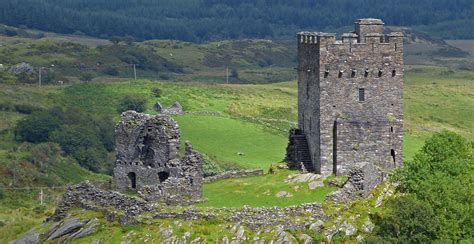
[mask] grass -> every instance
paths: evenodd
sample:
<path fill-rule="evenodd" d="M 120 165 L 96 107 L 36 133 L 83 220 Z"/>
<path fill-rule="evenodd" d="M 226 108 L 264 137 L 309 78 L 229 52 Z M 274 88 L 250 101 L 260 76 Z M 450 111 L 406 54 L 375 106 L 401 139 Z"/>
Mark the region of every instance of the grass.
<path fill-rule="evenodd" d="M 268 168 L 271 163 L 279 162 L 284 158 L 284 154 L 287 142 L 287 138 L 278 134 L 271 133 L 259 126 L 252 123 L 238 120 L 226 117 L 222 117 L 195 115 L 186 115 L 182 116 L 176 116 L 175 118 L 180 126 L 182 136 L 182 140 L 190 140 L 196 149 L 207 154 L 218 162 L 235 162 L 240 166 L 246 168 L 260 168 L 264 169 Z"/>
<path fill-rule="evenodd" d="M 267 174 L 263 176 L 239 178 L 222 180 L 206 184 L 204 184 L 203 191 L 203 197 L 208 199 L 208 202 L 198 204 L 198 206 L 205 207 L 241 207 L 245 205 L 256 207 L 287 206 L 310 202 L 322 202 L 325 198 L 326 194 L 337 188 L 327 186 L 319 187 L 313 190 L 309 190 L 308 186 L 308 182 L 304 183 L 286 183 L 285 181 L 289 175 L 297 173 L 297 171 L 281 170 L 273 174 Z M 291 193 L 294 197 L 277 198 L 276 194 L 281 191 L 285 191 Z"/>

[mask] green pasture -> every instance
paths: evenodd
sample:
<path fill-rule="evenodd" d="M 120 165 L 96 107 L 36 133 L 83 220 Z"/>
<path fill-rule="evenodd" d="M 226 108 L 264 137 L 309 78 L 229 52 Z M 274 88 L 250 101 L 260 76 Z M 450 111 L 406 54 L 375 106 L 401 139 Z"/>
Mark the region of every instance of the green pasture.
<path fill-rule="evenodd" d="M 287 206 L 299 204 L 307 202 L 322 202 L 328 193 L 333 191 L 337 188 L 324 186 L 315 188 L 313 191 L 308 188 L 308 182 L 304 183 L 286 183 L 285 181 L 289 175 L 298 173 L 298 171 L 282 170 L 272 174 L 267 174 L 263 176 L 239 178 L 222 180 L 210 183 L 204 184 L 203 191 L 203 197 L 209 199 L 204 203 L 198 204 L 198 206 L 207 207 L 207 206 L 216 207 L 241 207 L 245 205 L 256 207 Z M 280 198 L 275 195 L 282 190 L 292 194 L 292 197 L 284 197 Z"/>

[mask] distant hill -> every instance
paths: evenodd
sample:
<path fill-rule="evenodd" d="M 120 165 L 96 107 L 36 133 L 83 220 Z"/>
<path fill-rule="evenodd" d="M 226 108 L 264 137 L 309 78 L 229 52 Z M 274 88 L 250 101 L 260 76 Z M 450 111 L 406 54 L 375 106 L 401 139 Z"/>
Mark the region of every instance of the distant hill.
<path fill-rule="evenodd" d="M 297 30 L 318 30 L 331 31 L 351 24 L 356 18 L 367 17 L 381 18 L 389 25 L 413 27 L 444 39 L 474 39 L 472 28 L 474 24 L 474 0 L 421 0 L 417 1 L 407 0 L 380 1 L 374 0 L 258 0 L 146 0 L 1 0 L 0 5 L 0 23 L 16 26 L 22 26 L 61 33 L 84 33 L 95 37 L 131 36 L 139 40 L 160 39 L 172 39 L 195 42 L 215 40 L 249 38 L 267 38 L 278 39 L 292 37 Z"/>
<path fill-rule="evenodd" d="M 82 35 L 68 35 L 0 25 L 0 83 L 12 83 L 16 80 L 22 83 L 38 83 L 38 68 L 42 67 L 42 83 L 88 81 L 97 77 L 118 78 L 134 78 L 133 66 L 135 63 L 138 78 L 145 78 L 165 80 L 212 82 L 217 83 L 227 82 L 226 76 L 229 76 L 229 83 L 267 83 L 285 81 L 295 79 L 294 67 L 296 67 L 296 48 L 294 40 L 276 41 L 260 39 L 248 39 L 217 41 L 199 44 L 175 40 L 150 40 L 142 42 L 135 42 L 129 38 L 117 38 L 103 39 Z M 405 64 L 424 64 L 457 67 L 461 65 L 467 69 L 472 71 L 472 58 L 466 59 L 470 52 L 462 45 L 458 48 L 450 45 L 442 39 L 434 38 L 428 34 L 405 27 L 388 27 L 385 31 L 402 31 L 405 36 Z M 34 67 L 35 72 L 27 77 L 20 76 L 14 77 L 8 71 L 11 67 L 24 62 Z M 454 60 L 451 58 L 464 58 Z"/>

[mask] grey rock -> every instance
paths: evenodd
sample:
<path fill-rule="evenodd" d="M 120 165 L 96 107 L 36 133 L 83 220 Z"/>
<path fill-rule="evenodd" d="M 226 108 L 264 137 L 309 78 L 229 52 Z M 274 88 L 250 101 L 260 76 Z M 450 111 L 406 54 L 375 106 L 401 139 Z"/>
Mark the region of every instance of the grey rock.
<path fill-rule="evenodd" d="M 299 234 L 299 239 L 300 243 L 306 244 L 310 244 L 313 243 L 313 238 L 310 236 L 306 234 L 301 234 L 300 236 Z"/>
<path fill-rule="evenodd" d="M 193 244 L 202 243 L 203 242 L 200 237 L 198 237 L 196 238 L 189 243 Z"/>
<path fill-rule="evenodd" d="M 165 228 L 160 230 L 160 235 L 161 233 L 162 238 L 166 238 L 170 237 L 173 233 L 173 229 L 171 228 Z"/>
<path fill-rule="evenodd" d="M 245 234 L 245 228 L 244 230 L 243 226 L 239 226 L 238 230 L 236 234 L 236 238 L 239 239 L 245 240 L 246 239 Z"/>
<path fill-rule="evenodd" d="M 285 191 L 281 191 L 279 192 L 274 196 L 281 198 L 286 197 L 290 197 L 294 196 L 290 193 Z"/>
<path fill-rule="evenodd" d="M 253 169 L 249 170 L 245 170 L 227 171 L 217 175 L 204 178 L 204 182 L 212 182 L 217 180 L 233 178 L 237 178 L 253 176 L 260 176 L 264 173 L 262 169 Z"/>
<path fill-rule="evenodd" d="M 222 239 L 222 243 L 227 244 L 229 243 L 229 240 L 227 236 L 224 236 Z"/>
<path fill-rule="evenodd" d="M 324 235 L 325 235 L 328 240 L 331 240 L 333 236 L 337 234 L 338 232 L 339 234 L 339 228 L 335 227 L 337 226 L 333 226 L 331 227 L 325 231 Z"/>
<path fill-rule="evenodd" d="M 357 242 L 361 243 L 365 241 L 364 240 L 363 236 L 359 235 L 356 237 Z"/>
<path fill-rule="evenodd" d="M 26 74 L 27 75 L 33 75 L 35 72 L 33 67 L 27 63 L 23 63 L 25 62 L 21 63 L 11 67 L 9 70 L 9 73 L 16 75 Z"/>
<path fill-rule="evenodd" d="M 362 226 L 362 230 L 367 233 L 371 233 L 372 232 L 374 228 L 374 224 L 369 220 L 371 219 L 367 219 Z"/>
<path fill-rule="evenodd" d="M 317 222 L 311 224 L 309 228 L 309 229 L 313 231 L 318 232 L 323 228 L 324 224 L 325 223 L 321 220 L 320 220 L 316 221 Z"/>
<path fill-rule="evenodd" d="M 313 181 L 309 183 L 308 186 L 309 189 L 312 190 L 317 189 L 315 188 L 320 187 L 324 186 L 323 182 L 321 181 Z"/>
<path fill-rule="evenodd" d="M 80 229 L 76 232 L 72 234 L 67 238 L 69 239 L 76 239 L 93 234 L 94 233 L 98 230 L 99 224 L 98 220 L 96 219 L 91 219 L 85 224 L 83 228 Z"/>
<path fill-rule="evenodd" d="M 154 106 L 154 110 L 160 113 L 161 113 L 163 108 L 160 102 L 156 102 Z"/>
<path fill-rule="evenodd" d="M 63 236 L 79 229 L 83 226 L 83 224 L 80 219 L 74 218 L 63 222 L 63 224 L 52 233 L 51 234 L 48 238 L 47 236 L 47 240 L 53 240 L 59 237 L 61 237 Z"/>
<path fill-rule="evenodd" d="M 317 181 L 321 179 L 322 177 L 322 175 L 311 173 L 306 173 L 304 174 L 297 174 L 289 175 L 285 181 L 285 182 L 290 183 L 301 183 L 306 182 Z"/>
<path fill-rule="evenodd" d="M 18 239 L 13 241 L 12 243 L 15 244 L 35 244 L 39 243 L 39 234 L 33 231 L 30 231 L 22 236 Z"/>
<path fill-rule="evenodd" d="M 342 233 L 343 231 L 346 236 L 352 236 L 356 234 L 357 233 L 357 229 L 351 224 L 346 222 L 340 227 L 340 230 Z"/>

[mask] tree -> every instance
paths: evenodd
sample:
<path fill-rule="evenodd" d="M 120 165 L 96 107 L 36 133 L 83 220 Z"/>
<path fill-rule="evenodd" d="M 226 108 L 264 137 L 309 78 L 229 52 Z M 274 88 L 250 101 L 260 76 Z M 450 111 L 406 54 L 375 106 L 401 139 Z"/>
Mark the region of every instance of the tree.
<path fill-rule="evenodd" d="M 398 182 L 397 191 L 402 194 L 392 199 L 387 202 L 385 210 L 373 216 L 377 234 L 387 240 L 407 242 L 418 242 L 422 243 L 443 240 L 459 241 L 474 238 L 474 211 L 472 207 L 474 176 L 473 143 L 452 132 L 444 131 L 434 135 L 428 139 L 423 147 L 413 160 L 408 162 L 394 174 L 393 179 Z"/>
<path fill-rule="evenodd" d="M 61 120 L 56 116 L 52 116 L 48 111 L 43 111 L 41 112 L 35 112 L 29 116 L 22 120 L 17 123 L 15 130 L 15 134 L 22 140 L 34 143 L 44 142 L 48 141 L 50 134 L 54 131 L 59 128 L 61 124 Z"/>
<path fill-rule="evenodd" d="M 119 112 L 124 112 L 129 110 L 133 110 L 137 112 L 143 112 L 145 109 L 146 101 L 144 98 L 136 96 L 128 95 L 129 96 L 125 96 L 121 101 L 118 108 Z"/>

